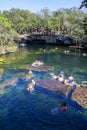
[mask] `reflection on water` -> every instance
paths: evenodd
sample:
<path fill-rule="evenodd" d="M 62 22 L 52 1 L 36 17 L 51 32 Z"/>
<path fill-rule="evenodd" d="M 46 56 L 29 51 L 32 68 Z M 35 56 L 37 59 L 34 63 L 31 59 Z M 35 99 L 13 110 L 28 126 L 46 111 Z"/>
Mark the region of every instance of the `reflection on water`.
<path fill-rule="evenodd" d="M 36 84 L 35 89 L 32 93 L 29 93 L 29 91 L 27 91 L 27 84 L 31 82 L 31 79 L 26 80 L 26 79 L 22 77 L 29 71 L 27 70 L 7 70 L 7 72 L 2 75 L 2 77 L 1 82 L 5 82 L 8 78 L 9 81 L 11 78 L 18 79 L 12 84 L 8 84 L 8 86 L 1 86 L 0 88 L 2 91 L 2 93 L 0 93 L 0 129 L 5 130 L 83 130 L 81 129 L 86 130 L 87 126 L 87 117 L 83 116 L 84 110 L 80 111 L 78 107 L 77 108 L 74 106 L 67 103 L 68 108 L 66 112 L 59 112 L 58 114 L 52 115 L 51 110 L 54 108 L 59 107 L 64 99 L 63 97 L 58 95 L 56 92 L 52 92 L 37 86 Z M 64 71 L 66 78 L 71 72 L 75 78 L 77 82 L 80 82 L 84 80 L 87 80 L 87 62 L 86 57 L 73 56 L 69 55 L 65 55 L 62 53 L 55 52 L 57 53 L 44 53 L 43 55 L 39 55 L 38 53 L 38 58 L 43 61 L 46 65 L 53 65 L 55 68 L 53 72 L 57 74 L 60 70 Z M 34 79 L 38 80 L 50 78 L 50 72 L 42 72 L 34 71 L 33 69 Z"/>

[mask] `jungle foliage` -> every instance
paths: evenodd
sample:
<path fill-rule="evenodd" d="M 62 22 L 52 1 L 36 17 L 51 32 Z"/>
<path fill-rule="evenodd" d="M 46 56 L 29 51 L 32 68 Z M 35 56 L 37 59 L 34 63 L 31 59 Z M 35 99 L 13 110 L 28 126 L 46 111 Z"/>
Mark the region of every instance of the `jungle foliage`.
<path fill-rule="evenodd" d="M 40 10 L 40 12 L 34 13 L 33 13 L 28 10 L 16 9 L 12 8 L 11 10 L 4 10 L 0 15 L 0 40 L 2 44 L 4 39 L 4 43 L 10 42 L 11 40 L 15 35 L 25 33 L 25 32 L 29 34 L 35 30 L 39 31 L 42 27 L 46 27 L 50 28 L 51 31 L 56 33 L 58 34 L 62 34 L 72 36 L 79 39 L 83 39 L 84 38 L 82 37 L 87 35 L 87 14 L 85 13 L 81 10 L 74 7 L 74 8 L 69 9 L 65 9 L 63 8 L 56 11 L 51 12 L 49 9 L 45 8 Z"/>

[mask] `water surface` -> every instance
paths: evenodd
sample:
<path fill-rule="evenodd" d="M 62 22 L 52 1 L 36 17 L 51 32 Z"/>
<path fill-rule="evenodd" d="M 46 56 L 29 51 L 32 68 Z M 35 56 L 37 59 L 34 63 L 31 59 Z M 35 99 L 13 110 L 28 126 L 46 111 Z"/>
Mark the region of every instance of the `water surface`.
<path fill-rule="evenodd" d="M 59 108 L 64 99 L 62 95 L 61 96 L 56 92 L 49 91 L 46 89 L 42 88 L 37 85 L 35 86 L 35 90 L 31 93 L 26 89 L 29 82 L 30 84 L 31 80 L 31 79 L 26 80 L 21 74 L 24 74 L 29 71 L 25 69 L 21 70 L 17 70 L 9 69 L 4 73 L 2 77 L 1 82 L 3 82 L 12 78 L 16 78 L 18 79 L 16 83 L 12 85 L 3 87 L 0 88 L 0 129 L 5 130 L 83 130 L 81 129 L 86 130 L 87 128 L 87 117 L 85 113 L 86 113 L 86 109 L 82 108 L 78 103 L 68 102 L 67 103 L 68 108 L 66 112 L 59 112 L 58 114 L 52 115 L 51 110 L 57 107 Z M 71 73 L 72 73 L 76 81 L 79 83 L 84 80 L 87 80 L 87 57 L 78 56 L 78 55 L 65 54 L 59 51 L 54 52 L 40 54 L 37 54 L 38 59 L 39 59 L 45 63 L 45 65 L 54 66 L 54 70 L 52 71 L 44 72 L 40 72 L 33 70 L 34 78 L 36 80 L 48 79 L 52 77 L 51 76 L 50 73 L 54 72 L 52 73 L 58 74 L 61 70 L 64 71 L 66 79 Z M 25 52 L 26 49 L 30 51 L 32 49 L 38 50 L 38 48 L 33 48 L 36 46 L 30 46 L 27 48 L 21 48 L 22 52 Z M 51 47 L 44 47 L 44 49 L 46 49 L 50 51 L 50 49 L 54 49 Z M 43 48 L 40 44 L 39 48 Z"/>

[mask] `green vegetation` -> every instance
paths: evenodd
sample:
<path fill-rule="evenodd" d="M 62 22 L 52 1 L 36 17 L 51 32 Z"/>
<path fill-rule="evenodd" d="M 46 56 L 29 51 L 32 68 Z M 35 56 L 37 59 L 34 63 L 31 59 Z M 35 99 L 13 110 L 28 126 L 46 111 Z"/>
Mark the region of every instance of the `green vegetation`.
<path fill-rule="evenodd" d="M 22 32 L 30 33 L 34 30 L 36 29 L 39 30 L 42 28 L 40 27 L 48 27 L 54 32 L 56 32 L 60 34 L 71 35 L 78 35 L 80 36 L 85 34 L 84 26 L 83 22 L 87 16 L 84 12 L 79 9 L 75 8 L 70 8 L 72 9 L 61 9 L 57 11 L 52 12 L 51 13 L 49 9 L 42 9 L 39 13 L 35 14 L 30 12 L 26 10 L 14 9 L 9 10 L 11 11 L 3 11 L 3 15 L 9 19 L 11 23 L 11 25 L 17 33 L 24 33 Z"/>
<path fill-rule="evenodd" d="M 5 45 L 9 44 L 13 41 L 13 37 L 17 34 L 16 32 L 11 26 L 10 20 L 2 14 L 0 14 L 0 45 L 4 46 Z"/>
<path fill-rule="evenodd" d="M 37 50 L 35 53 L 35 51 L 33 52 L 26 52 L 28 53 L 24 52 L 25 53 L 21 52 L 16 52 L 14 55 L 14 53 L 9 55 L 8 57 L 3 58 L 4 60 L 4 62 L 0 62 L 0 68 L 9 69 L 16 69 L 21 67 L 21 65 L 31 64 L 33 62 L 38 58 L 38 54 L 39 54 L 43 53 L 41 52 L 43 51 L 38 51 L 38 52 L 37 54 Z"/>
<path fill-rule="evenodd" d="M 81 10 L 77 8 L 73 7 L 74 8 L 66 9 L 63 8 L 56 11 L 51 12 L 49 9 L 45 8 L 40 10 L 41 11 L 37 13 L 33 13 L 28 10 L 16 9 L 12 8 L 11 10 L 5 10 L 1 13 L 0 14 L 0 43 L 1 45 L 5 45 L 11 43 L 13 43 L 13 38 L 18 34 L 24 34 L 22 33 L 32 34 L 30 33 L 36 30 L 37 31 L 43 31 L 44 26 L 49 28 L 51 32 L 54 32 L 58 34 L 62 34 L 71 36 L 76 40 L 80 41 L 82 40 L 80 39 L 85 40 L 84 37 L 87 37 L 87 14 L 85 13 Z M 83 1 L 80 8 L 85 7 L 87 7 L 87 0 L 83 0 Z"/>

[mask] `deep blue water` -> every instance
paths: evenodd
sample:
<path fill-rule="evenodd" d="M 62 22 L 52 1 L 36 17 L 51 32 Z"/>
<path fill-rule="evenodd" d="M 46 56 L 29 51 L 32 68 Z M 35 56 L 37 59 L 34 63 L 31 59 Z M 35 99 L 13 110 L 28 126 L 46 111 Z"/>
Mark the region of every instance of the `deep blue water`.
<path fill-rule="evenodd" d="M 83 108 L 77 103 L 73 101 L 69 100 L 67 100 L 65 95 L 59 94 L 56 92 L 49 91 L 46 89 L 40 88 L 42 87 L 35 86 L 35 90 L 31 93 L 25 88 L 27 88 L 27 84 L 31 82 L 31 79 L 26 80 L 21 74 L 28 72 L 28 70 L 7 70 L 7 72 L 3 74 L 1 81 L 2 82 L 3 82 L 12 78 L 18 78 L 17 83 L 12 86 L 8 86 L 0 87 L 0 130 L 86 130 L 87 128 L 87 116 L 83 115 L 87 110 Z M 54 71 L 44 72 L 33 71 L 35 81 L 36 80 L 47 79 L 51 78 L 50 73 L 53 72 L 57 75 L 62 69 L 64 72 L 66 77 L 67 77 L 72 73 L 77 82 L 80 83 L 84 80 L 87 80 L 87 57 L 77 56 L 73 55 L 66 55 L 62 53 L 52 53 L 48 54 L 38 55 L 38 58 L 43 61 L 46 65 L 50 65 L 54 66 Z M 51 110 L 57 107 L 59 108 L 61 104 L 63 101 L 67 101 L 67 106 L 68 108 L 66 112 L 60 112 L 60 110 L 57 114 L 53 115 L 51 112 Z"/>

